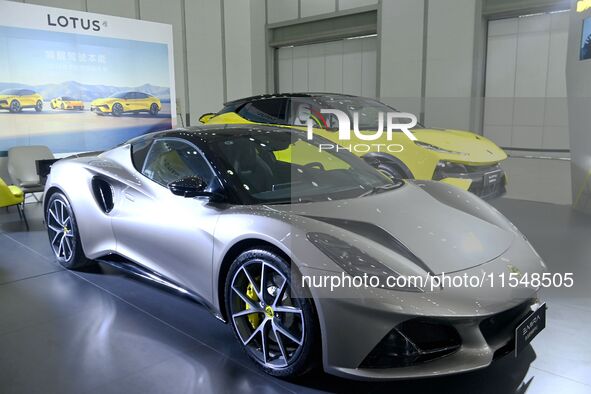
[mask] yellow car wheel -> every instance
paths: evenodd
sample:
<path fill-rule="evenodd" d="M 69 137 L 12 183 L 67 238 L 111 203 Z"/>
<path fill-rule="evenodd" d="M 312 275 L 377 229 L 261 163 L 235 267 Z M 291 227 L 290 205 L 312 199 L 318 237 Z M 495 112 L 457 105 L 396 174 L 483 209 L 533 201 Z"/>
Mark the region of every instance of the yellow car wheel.
<path fill-rule="evenodd" d="M 120 103 L 117 103 L 113 104 L 111 112 L 114 116 L 121 116 L 123 113 L 123 107 Z"/>
<path fill-rule="evenodd" d="M 380 162 L 373 166 L 389 178 L 396 179 L 408 179 L 409 177 L 404 171 L 395 164 L 388 162 Z"/>
<path fill-rule="evenodd" d="M 20 102 L 17 100 L 12 100 L 9 107 L 9 111 L 13 113 L 16 113 L 21 111 L 22 109 Z"/>
<path fill-rule="evenodd" d="M 155 116 L 157 116 L 159 111 L 158 105 L 156 103 L 152 103 L 149 110 L 150 115 Z"/>
<path fill-rule="evenodd" d="M 43 102 L 40 100 L 39 99 L 36 103 L 35 107 L 35 111 L 37 112 L 41 112 L 43 109 Z"/>

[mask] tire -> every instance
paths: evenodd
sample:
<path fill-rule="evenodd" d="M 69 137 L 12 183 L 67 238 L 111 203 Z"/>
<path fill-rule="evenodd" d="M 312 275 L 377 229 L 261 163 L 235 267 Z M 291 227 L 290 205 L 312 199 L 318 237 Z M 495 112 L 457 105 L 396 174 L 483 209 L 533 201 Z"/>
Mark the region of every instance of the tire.
<path fill-rule="evenodd" d="M 41 112 L 43 109 L 43 102 L 40 100 L 39 99 L 36 103 L 35 107 L 35 111 L 37 112 Z"/>
<path fill-rule="evenodd" d="M 50 105 L 51 109 L 56 109 L 56 107 L 54 103 L 52 102 L 50 102 Z"/>
<path fill-rule="evenodd" d="M 55 193 L 50 198 L 47 204 L 45 215 L 49 238 L 50 246 L 58 262 L 64 267 L 68 269 L 81 269 L 92 265 L 95 263 L 86 257 L 83 250 L 75 217 L 70 204 L 66 197 L 61 193 Z"/>
<path fill-rule="evenodd" d="M 226 311 L 236 337 L 250 358 L 267 374 L 282 378 L 292 378 L 303 375 L 316 368 L 319 363 L 320 345 L 319 325 L 312 299 L 305 293 L 301 286 L 291 286 L 291 270 L 289 264 L 278 254 L 262 248 L 254 248 L 240 254 L 230 267 L 225 283 L 225 293 Z M 258 290 L 261 275 L 265 278 L 266 289 Z M 252 282 L 258 282 L 253 287 Z"/>
<path fill-rule="evenodd" d="M 151 103 L 149 111 L 150 115 L 155 116 L 157 116 L 159 111 L 158 105 L 155 103 Z"/>
<path fill-rule="evenodd" d="M 408 175 L 397 165 L 393 163 L 389 162 L 380 162 L 373 166 L 387 176 L 392 179 L 410 179 Z"/>
<path fill-rule="evenodd" d="M 17 100 L 12 100 L 9 107 L 9 111 L 12 113 L 16 113 L 22 111 L 22 107 L 19 101 Z"/>
<path fill-rule="evenodd" d="M 123 106 L 119 103 L 115 103 L 112 107 L 111 112 L 113 115 L 114 116 L 121 116 L 123 113 Z"/>
<path fill-rule="evenodd" d="M 65 108 L 65 106 L 62 102 L 61 107 L 61 109 L 64 110 Z"/>

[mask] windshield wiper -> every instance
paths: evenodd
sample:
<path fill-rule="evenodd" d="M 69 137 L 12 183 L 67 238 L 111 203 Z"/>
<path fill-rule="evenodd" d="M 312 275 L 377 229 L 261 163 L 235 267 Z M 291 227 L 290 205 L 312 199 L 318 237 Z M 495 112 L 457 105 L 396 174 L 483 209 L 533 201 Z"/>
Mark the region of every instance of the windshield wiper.
<path fill-rule="evenodd" d="M 399 183 L 385 184 L 387 185 L 376 186 L 364 193 L 359 196 L 359 197 L 363 197 L 391 190 L 395 188 L 397 188 L 402 185 L 403 182 L 397 182 Z"/>

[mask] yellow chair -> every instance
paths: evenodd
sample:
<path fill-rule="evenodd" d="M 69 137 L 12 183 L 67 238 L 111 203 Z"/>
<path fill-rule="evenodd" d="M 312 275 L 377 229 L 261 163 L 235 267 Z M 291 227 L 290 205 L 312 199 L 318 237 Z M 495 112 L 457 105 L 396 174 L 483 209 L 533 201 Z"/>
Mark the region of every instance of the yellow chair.
<path fill-rule="evenodd" d="M 6 184 L 2 178 L 0 178 L 0 208 L 5 207 L 16 206 L 21 220 L 24 220 L 27 230 L 29 230 L 28 222 L 25 214 L 24 207 L 24 193 L 19 187 L 15 186 L 10 186 Z"/>

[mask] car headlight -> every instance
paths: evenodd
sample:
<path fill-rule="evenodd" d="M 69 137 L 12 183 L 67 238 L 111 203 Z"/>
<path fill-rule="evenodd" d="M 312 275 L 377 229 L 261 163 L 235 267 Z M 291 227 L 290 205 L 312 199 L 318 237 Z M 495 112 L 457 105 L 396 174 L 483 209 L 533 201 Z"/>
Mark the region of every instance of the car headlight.
<path fill-rule="evenodd" d="M 454 151 L 438 147 L 434 145 L 419 141 L 414 141 L 415 144 L 423 148 L 433 151 L 441 153 L 457 154 L 462 155 L 466 155 L 466 153 L 457 151 Z"/>
<path fill-rule="evenodd" d="M 421 288 L 408 285 L 406 287 L 394 286 L 388 282 L 395 282 L 391 278 L 398 278 L 400 275 L 363 251 L 333 236 L 322 233 L 312 232 L 307 234 L 307 239 L 332 260 L 348 274 L 354 277 L 373 276 L 379 279 L 379 287 L 384 289 L 419 292 L 424 292 Z"/>
<path fill-rule="evenodd" d="M 446 161 L 441 161 L 437 163 L 437 169 L 446 174 L 463 174 L 468 173 L 468 170 L 466 166 L 462 164 Z"/>

